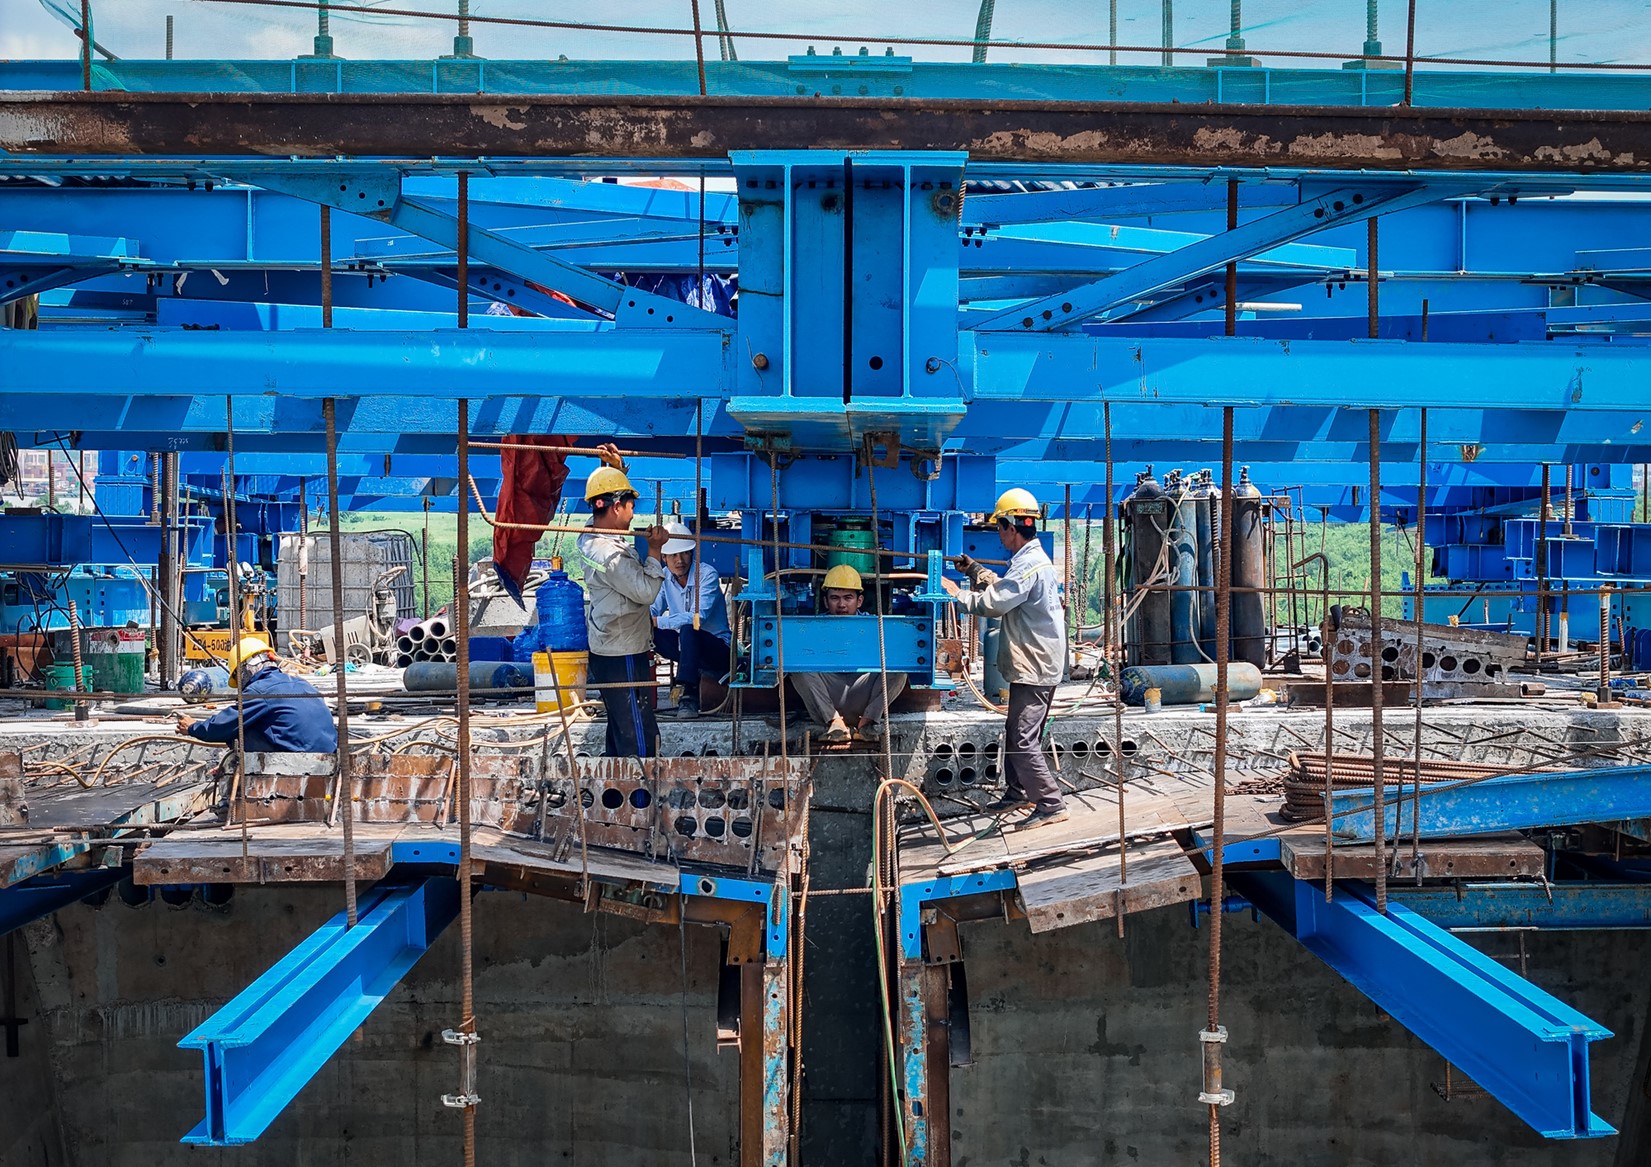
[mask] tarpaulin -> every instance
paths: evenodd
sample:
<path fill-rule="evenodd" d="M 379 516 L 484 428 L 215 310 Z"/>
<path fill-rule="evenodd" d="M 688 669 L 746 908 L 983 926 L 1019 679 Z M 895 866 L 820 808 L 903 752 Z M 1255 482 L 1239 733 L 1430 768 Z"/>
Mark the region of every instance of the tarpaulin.
<path fill-rule="evenodd" d="M 568 475 L 565 456 L 557 450 L 572 445 L 574 438 L 562 435 L 515 435 L 502 438 L 500 493 L 497 504 L 493 556 L 498 579 L 519 603 L 521 588 L 531 564 L 534 548 L 543 533 L 543 529 L 560 504 L 562 489 Z M 516 529 L 506 524 L 524 524 L 534 529 Z"/>

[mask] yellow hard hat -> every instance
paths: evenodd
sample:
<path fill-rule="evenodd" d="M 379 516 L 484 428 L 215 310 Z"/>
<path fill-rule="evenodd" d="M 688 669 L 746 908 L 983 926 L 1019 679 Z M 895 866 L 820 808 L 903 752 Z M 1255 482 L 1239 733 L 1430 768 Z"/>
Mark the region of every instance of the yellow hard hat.
<path fill-rule="evenodd" d="M 236 685 L 236 671 L 241 664 L 255 657 L 265 654 L 273 655 L 273 648 L 260 636 L 246 636 L 228 650 L 225 657 L 225 666 L 230 675 L 230 685 Z"/>
<path fill-rule="evenodd" d="M 840 564 L 829 569 L 824 577 L 823 588 L 847 590 L 863 593 L 863 585 L 860 573 L 852 565 Z"/>
<path fill-rule="evenodd" d="M 622 491 L 636 492 L 624 471 L 605 465 L 599 467 L 591 473 L 587 479 L 584 497 L 588 501 L 604 495 Z"/>
<path fill-rule="evenodd" d="M 1023 488 L 1011 488 L 1003 493 L 997 501 L 992 517 L 995 520 L 1006 517 L 1037 517 L 1042 512 L 1039 503 L 1029 491 Z"/>

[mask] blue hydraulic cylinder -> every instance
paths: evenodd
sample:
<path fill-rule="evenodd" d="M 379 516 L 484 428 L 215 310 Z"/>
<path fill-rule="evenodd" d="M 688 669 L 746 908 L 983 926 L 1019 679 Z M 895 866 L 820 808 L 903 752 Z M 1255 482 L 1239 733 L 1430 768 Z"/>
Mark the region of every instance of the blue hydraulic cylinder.
<path fill-rule="evenodd" d="M 1542 1135 L 1554 1139 L 1601 1137 L 1616 1131 L 1590 1109 L 1589 1044 L 1610 1036 L 1611 1032 L 1392 899 L 1385 915 L 1375 910 L 1372 889 L 1355 882 L 1342 883 L 1334 900 L 1327 902 L 1320 887 L 1279 872 L 1233 872 L 1229 877 L 1232 887 L 1384 1010 Z"/>
<path fill-rule="evenodd" d="M 181 1048 L 202 1050 L 206 1076 L 206 1118 L 181 1141 L 219 1147 L 253 1142 L 389 993 L 459 911 L 459 889 L 456 880 L 440 876 L 409 885 L 375 886 L 360 899 L 357 925 L 351 929 L 340 912 L 178 1044 Z"/>

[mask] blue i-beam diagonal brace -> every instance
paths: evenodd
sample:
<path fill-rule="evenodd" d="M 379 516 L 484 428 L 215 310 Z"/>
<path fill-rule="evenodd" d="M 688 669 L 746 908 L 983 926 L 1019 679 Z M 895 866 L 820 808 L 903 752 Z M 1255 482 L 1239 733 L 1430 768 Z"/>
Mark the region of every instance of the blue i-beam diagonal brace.
<path fill-rule="evenodd" d="M 1356 882 L 1339 883 L 1336 900 L 1327 903 L 1320 887 L 1274 871 L 1231 874 L 1231 885 L 1355 987 L 1545 1137 L 1556 1139 L 1601 1137 L 1616 1131 L 1591 1111 L 1588 1045 L 1612 1033 L 1391 899 L 1386 916 L 1375 910 L 1371 889 Z"/>
<path fill-rule="evenodd" d="M 1501 833 L 1514 830 L 1593 823 L 1609 824 L 1651 816 L 1651 766 L 1623 766 L 1586 770 L 1516 775 L 1426 787 L 1419 799 L 1409 792 L 1383 805 L 1387 836 L 1411 831 L 1413 816 L 1418 815 L 1421 838 L 1444 838 Z M 1375 839 L 1374 788 L 1352 788 L 1332 793 L 1329 807 L 1337 840 L 1367 843 Z"/>
<path fill-rule="evenodd" d="M 205 1057 L 207 1117 L 181 1141 L 210 1146 L 240 1145 L 255 1140 L 401 979 L 458 912 L 459 890 L 456 880 L 440 877 L 402 886 L 376 886 L 362 897 L 356 927 L 348 928 L 343 912 L 334 917 L 178 1044 L 182 1048 L 200 1049 Z"/>
<path fill-rule="evenodd" d="M 1235 261 L 1323 229 L 1468 193 L 1473 186 L 1456 184 L 1412 186 L 1374 186 L 1337 189 L 1227 231 L 1145 261 L 1094 282 L 1007 309 L 974 324 L 981 331 L 1011 329 L 1039 332 L 1070 327 L 1092 316 L 1210 272 L 1228 262 Z"/>

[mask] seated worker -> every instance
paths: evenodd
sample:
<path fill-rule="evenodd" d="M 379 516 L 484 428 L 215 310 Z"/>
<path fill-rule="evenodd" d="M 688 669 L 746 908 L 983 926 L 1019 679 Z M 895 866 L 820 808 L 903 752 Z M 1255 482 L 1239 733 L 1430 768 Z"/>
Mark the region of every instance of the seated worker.
<path fill-rule="evenodd" d="M 583 565 L 589 650 L 589 681 L 598 687 L 606 712 L 606 757 L 652 757 L 657 736 L 651 655 L 653 632 L 650 608 L 660 593 L 666 574 L 659 557 L 667 536 L 664 526 L 652 526 L 645 532 L 648 554 L 645 561 L 639 557 L 631 527 L 638 495 L 622 468 L 603 464 L 587 478 L 585 497 L 592 509 L 592 524 L 576 541 Z"/>
<path fill-rule="evenodd" d="M 673 689 L 679 692 L 676 715 L 679 720 L 698 717 L 701 671 L 706 671 L 715 679 L 725 675 L 731 637 L 725 600 L 716 568 L 695 561 L 695 542 L 689 529 L 678 521 L 665 526 L 670 538 L 660 550 L 667 573 L 662 587 L 650 610 L 655 628 L 653 643 L 658 654 L 677 663 Z M 697 610 L 699 621 L 696 629 L 694 617 Z"/>
<path fill-rule="evenodd" d="M 225 662 L 231 685 L 239 688 L 244 697 L 244 739 L 246 752 L 336 752 L 338 744 L 335 720 L 317 689 L 303 678 L 282 671 L 268 643 L 260 637 L 245 636 L 228 652 Z M 196 721 L 180 711 L 175 732 L 213 744 L 237 744 L 240 710 L 233 704 L 208 718 Z"/>
<path fill-rule="evenodd" d="M 853 723 L 852 738 L 861 742 L 881 741 L 886 713 L 884 675 L 878 672 L 838 674 L 794 672 L 787 674 L 815 720 L 824 729 L 817 740 L 825 744 L 839 744 L 851 740 L 850 719 Z M 861 576 L 852 566 L 839 565 L 827 571 L 823 584 L 823 601 L 827 616 L 860 615 L 864 600 Z M 904 673 L 887 674 L 887 702 L 892 702 L 904 689 L 908 680 Z"/>

